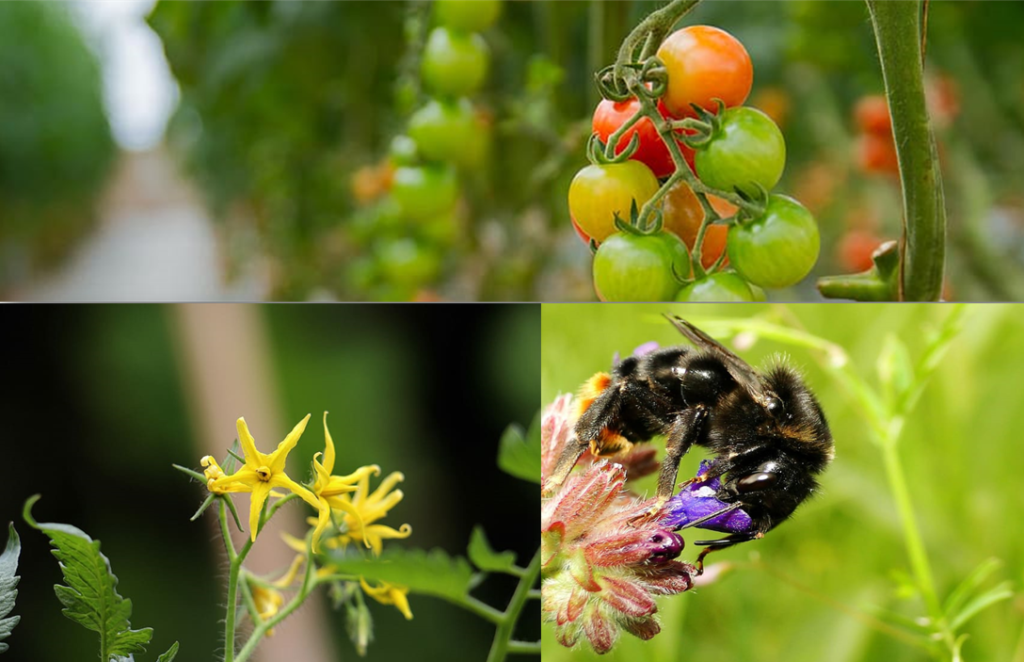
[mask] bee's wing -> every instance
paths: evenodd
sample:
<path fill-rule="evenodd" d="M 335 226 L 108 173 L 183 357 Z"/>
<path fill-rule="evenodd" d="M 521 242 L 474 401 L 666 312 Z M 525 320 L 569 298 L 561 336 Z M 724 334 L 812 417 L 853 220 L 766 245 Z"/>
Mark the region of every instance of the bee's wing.
<path fill-rule="evenodd" d="M 721 344 L 687 321 L 677 316 L 664 315 L 671 324 L 685 337 L 698 348 L 709 351 L 717 355 L 725 364 L 731 376 L 758 402 L 763 404 L 768 396 L 757 373 L 749 364 Z"/>

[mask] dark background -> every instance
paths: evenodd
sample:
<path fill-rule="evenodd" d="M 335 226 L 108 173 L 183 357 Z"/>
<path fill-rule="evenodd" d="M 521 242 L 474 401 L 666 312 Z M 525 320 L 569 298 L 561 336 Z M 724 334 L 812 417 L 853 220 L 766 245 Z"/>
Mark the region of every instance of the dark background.
<path fill-rule="evenodd" d="M 0 325 L 7 337 L 0 404 L 0 520 L 15 521 L 23 541 L 20 591 L 14 613 L 23 617 L 10 639 L 6 660 L 90 659 L 95 656 L 96 636 L 64 618 L 51 586 L 62 579 L 45 537 L 21 522 L 23 500 L 37 492 L 44 496 L 33 512 L 38 520 L 72 523 L 99 540 L 120 581 L 118 591 L 134 601 L 133 626 L 156 628 L 148 659 L 180 640 L 180 660 L 208 660 L 221 648 L 225 569 L 210 522 L 188 522 L 205 491 L 171 468 L 172 462 L 195 467 L 203 453 L 195 439 L 188 370 L 184 370 L 175 309 L 169 306 L 8 306 L 0 311 Z M 286 430 L 254 430 L 258 446 L 267 453 L 307 411 L 314 415 L 301 442 L 289 457 L 289 474 L 305 481 L 313 453 L 322 450 L 321 412 L 327 409 L 338 454 L 337 473 L 365 464 L 379 463 L 385 472 L 403 470 L 405 498 L 383 522 L 412 524 L 413 536 L 387 544 L 443 549 L 463 556 L 473 525 L 482 523 L 495 549 L 512 549 L 524 566 L 537 548 L 538 486 L 505 475 L 496 466 L 497 441 L 508 423 L 529 424 L 539 404 L 539 306 L 269 306 L 257 310 L 269 341 L 271 376 Z M 494 633 L 492 625 L 440 600 L 412 595 L 413 621 L 406 622 L 394 608 L 370 602 L 378 640 L 370 646 L 369 659 L 405 658 L 414 643 L 418 660 L 451 659 L 454 645 L 464 659 L 484 659 Z M 515 585 L 511 578 L 491 577 L 473 594 L 503 609 Z M 539 637 L 537 604 L 530 601 L 517 638 Z M 355 658 L 339 615 L 330 616 L 339 656 Z M 230 443 L 234 417 L 224 421 L 225 447 Z"/>

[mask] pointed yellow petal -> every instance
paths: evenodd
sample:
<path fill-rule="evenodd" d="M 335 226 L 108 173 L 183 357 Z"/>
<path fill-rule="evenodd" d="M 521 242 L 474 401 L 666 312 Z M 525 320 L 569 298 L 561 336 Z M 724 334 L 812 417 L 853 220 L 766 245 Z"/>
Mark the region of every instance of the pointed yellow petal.
<path fill-rule="evenodd" d="M 399 530 L 383 525 L 372 525 L 368 528 L 368 532 L 377 537 L 383 539 L 403 539 L 409 537 L 413 531 L 409 524 L 403 524 Z"/>
<path fill-rule="evenodd" d="M 325 441 L 324 461 L 323 465 L 329 475 L 333 471 L 335 460 L 335 447 L 327 425 L 327 413 L 325 410 L 323 418 Z"/>
<path fill-rule="evenodd" d="M 301 554 L 305 554 L 306 548 L 304 541 L 293 536 L 287 533 L 282 533 L 281 535 L 283 540 L 288 547 Z"/>
<path fill-rule="evenodd" d="M 404 475 L 400 472 L 394 472 L 384 479 L 368 500 L 369 503 L 374 503 L 383 498 L 386 494 L 392 490 L 397 483 L 404 480 Z"/>
<path fill-rule="evenodd" d="M 268 457 L 268 465 L 273 473 L 283 472 L 285 469 L 285 465 L 288 453 L 294 448 L 302 434 L 311 415 L 307 414 L 292 430 L 278 446 L 276 450 Z"/>
<path fill-rule="evenodd" d="M 360 510 L 346 499 L 335 497 L 328 500 L 329 504 L 335 509 L 342 510 L 352 516 L 353 521 L 349 522 L 349 529 L 355 531 L 365 528 L 365 524 Z"/>
<path fill-rule="evenodd" d="M 273 475 L 270 481 L 266 484 L 272 487 L 283 487 L 288 489 L 299 496 L 313 507 L 318 510 L 320 509 L 320 503 L 316 496 L 306 488 L 290 479 L 285 473 L 281 472 Z"/>
<path fill-rule="evenodd" d="M 408 620 L 412 620 L 413 616 L 406 597 L 407 589 L 403 590 L 397 587 L 392 587 L 389 592 L 392 601 L 395 606 L 404 616 Z"/>
<path fill-rule="evenodd" d="M 312 550 L 315 554 L 319 552 L 319 539 L 323 532 L 331 522 L 330 517 L 331 510 L 325 498 L 319 498 L 320 507 L 316 527 L 313 532 L 312 541 Z"/>
<path fill-rule="evenodd" d="M 258 531 L 260 515 L 263 505 L 267 498 L 271 489 L 270 484 L 261 482 L 253 486 L 251 497 L 250 516 L 249 524 L 251 532 L 251 540 L 255 541 Z"/>
<path fill-rule="evenodd" d="M 272 585 L 278 588 L 287 588 L 294 582 L 299 570 L 303 564 L 305 558 L 305 554 L 298 554 L 293 560 L 287 572 L 280 578 L 272 583 Z"/>
<path fill-rule="evenodd" d="M 250 433 L 244 418 L 240 418 L 235 422 L 239 440 L 246 460 L 246 465 L 253 469 L 257 469 L 265 463 L 265 456 L 256 449 L 254 439 Z"/>

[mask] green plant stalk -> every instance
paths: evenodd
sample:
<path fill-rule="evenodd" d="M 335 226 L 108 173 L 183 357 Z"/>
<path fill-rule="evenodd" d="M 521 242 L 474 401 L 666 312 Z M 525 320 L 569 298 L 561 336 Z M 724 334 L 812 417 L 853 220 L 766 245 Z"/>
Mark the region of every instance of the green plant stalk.
<path fill-rule="evenodd" d="M 627 36 L 620 47 L 615 65 L 615 75 L 621 79 L 625 66 L 636 58 L 641 47 L 646 51 L 657 48 L 662 42 L 679 19 L 694 8 L 701 0 L 673 0 L 669 4 L 650 14 Z M 641 57 L 649 53 L 640 52 Z"/>
<path fill-rule="evenodd" d="M 539 652 L 539 643 L 512 641 L 512 631 L 529 597 L 540 571 L 541 559 L 541 551 L 539 547 L 537 552 L 523 574 L 506 610 L 502 613 L 502 620 L 498 625 L 492 645 L 486 662 L 502 662 L 510 652 L 521 653 L 530 653 Z"/>
<path fill-rule="evenodd" d="M 944 198 L 935 142 L 931 129 L 924 95 L 922 37 L 922 1 L 866 0 L 875 32 L 895 141 L 903 195 L 903 237 L 901 243 L 901 266 L 899 298 L 905 301 L 937 301 L 941 295 L 945 260 L 946 224 Z"/>

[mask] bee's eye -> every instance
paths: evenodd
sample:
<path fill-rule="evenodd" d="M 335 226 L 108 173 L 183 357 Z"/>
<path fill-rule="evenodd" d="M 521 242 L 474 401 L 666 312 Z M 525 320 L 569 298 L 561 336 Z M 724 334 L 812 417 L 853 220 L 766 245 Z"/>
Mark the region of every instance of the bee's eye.
<path fill-rule="evenodd" d="M 769 488 L 773 486 L 777 483 L 778 477 L 776 473 L 756 473 L 745 477 L 736 482 L 736 488 L 738 493 L 743 494 L 757 491 Z"/>
<path fill-rule="evenodd" d="M 767 410 L 773 417 L 777 417 L 785 411 L 785 407 L 780 399 L 774 396 L 769 396 L 765 405 Z"/>

